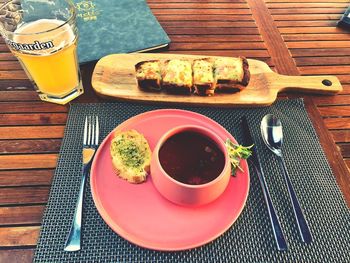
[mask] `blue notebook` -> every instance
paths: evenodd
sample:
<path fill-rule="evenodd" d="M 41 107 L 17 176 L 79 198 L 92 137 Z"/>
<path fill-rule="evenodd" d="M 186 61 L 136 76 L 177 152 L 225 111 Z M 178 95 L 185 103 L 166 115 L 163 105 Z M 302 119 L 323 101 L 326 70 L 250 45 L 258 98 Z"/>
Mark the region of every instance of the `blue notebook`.
<path fill-rule="evenodd" d="M 120 53 L 126 53 L 151 50 L 159 48 L 166 47 L 171 41 L 157 20 L 144 0 L 96 0 L 86 1 L 74 0 L 77 11 L 77 25 L 79 30 L 78 51 L 79 62 L 83 63 L 97 60 L 109 54 Z"/>

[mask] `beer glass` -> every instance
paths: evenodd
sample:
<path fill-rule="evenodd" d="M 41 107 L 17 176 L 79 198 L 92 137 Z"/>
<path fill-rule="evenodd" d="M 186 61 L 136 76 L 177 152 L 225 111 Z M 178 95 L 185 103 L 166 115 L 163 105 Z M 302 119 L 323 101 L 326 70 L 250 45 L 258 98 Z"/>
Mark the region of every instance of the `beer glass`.
<path fill-rule="evenodd" d="M 18 59 L 42 100 L 60 104 L 65 104 L 83 93 L 77 56 L 77 45 L 78 33 L 76 25 L 76 11 L 73 4 L 69 1 L 61 0 L 0 0 L 0 32 L 11 51 Z"/>

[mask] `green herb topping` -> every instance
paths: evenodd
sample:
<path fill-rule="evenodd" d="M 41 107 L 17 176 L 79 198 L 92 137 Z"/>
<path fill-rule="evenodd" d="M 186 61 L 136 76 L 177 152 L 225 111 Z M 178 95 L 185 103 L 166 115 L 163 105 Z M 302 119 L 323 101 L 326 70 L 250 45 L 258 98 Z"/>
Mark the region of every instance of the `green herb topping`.
<path fill-rule="evenodd" d="M 145 155 L 133 141 L 126 140 L 122 137 L 123 138 L 113 143 L 112 147 L 118 151 L 118 155 L 119 155 L 124 165 L 131 168 L 137 168 L 143 165 L 144 161 L 144 155 Z"/>
<path fill-rule="evenodd" d="M 244 170 L 240 167 L 240 160 L 242 159 L 246 159 L 250 157 L 252 153 L 251 149 L 254 145 L 248 146 L 244 146 L 237 144 L 233 143 L 230 139 L 225 140 L 225 145 L 228 151 L 229 156 L 231 163 L 232 170 L 230 175 L 235 176 L 236 174 L 237 168 L 242 171 Z"/>

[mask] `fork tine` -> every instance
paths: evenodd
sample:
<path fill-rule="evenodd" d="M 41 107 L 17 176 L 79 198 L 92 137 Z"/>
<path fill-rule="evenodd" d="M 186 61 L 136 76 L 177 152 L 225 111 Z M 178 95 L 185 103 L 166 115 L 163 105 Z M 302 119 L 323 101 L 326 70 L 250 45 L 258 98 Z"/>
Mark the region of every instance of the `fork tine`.
<path fill-rule="evenodd" d="M 88 139 L 87 143 L 90 147 L 91 143 L 91 116 L 88 116 Z"/>
<path fill-rule="evenodd" d="M 87 126 L 87 117 L 85 118 L 84 129 L 83 140 L 83 144 L 86 145 L 87 143 L 87 135 L 88 131 Z"/>
<path fill-rule="evenodd" d="M 96 132 L 95 136 L 96 142 L 95 140 L 95 145 L 98 145 L 99 141 L 99 125 L 98 116 L 96 116 L 96 125 L 95 130 Z"/>
<path fill-rule="evenodd" d="M 91 118 L 92 133 L 91 134 L 91 145 L 95 145 L 95 117 L 94 114 Z"/>

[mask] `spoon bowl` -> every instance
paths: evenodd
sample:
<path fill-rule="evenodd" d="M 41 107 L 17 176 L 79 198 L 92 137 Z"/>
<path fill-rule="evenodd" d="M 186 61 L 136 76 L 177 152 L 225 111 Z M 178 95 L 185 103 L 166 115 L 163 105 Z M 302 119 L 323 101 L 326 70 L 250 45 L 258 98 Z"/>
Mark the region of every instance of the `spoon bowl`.
<path fill-rule="evenodd" d="M 272 114 L 268 114 L 266 115 L 265 115 L 261 122 L 261 132 L 264 142 L 269 149 L 277 155 L 279 156 L 283 155 L 281 150 L 283 142 L 283 137 L 282 124 L 280 120 L 273 115 Z"/>

